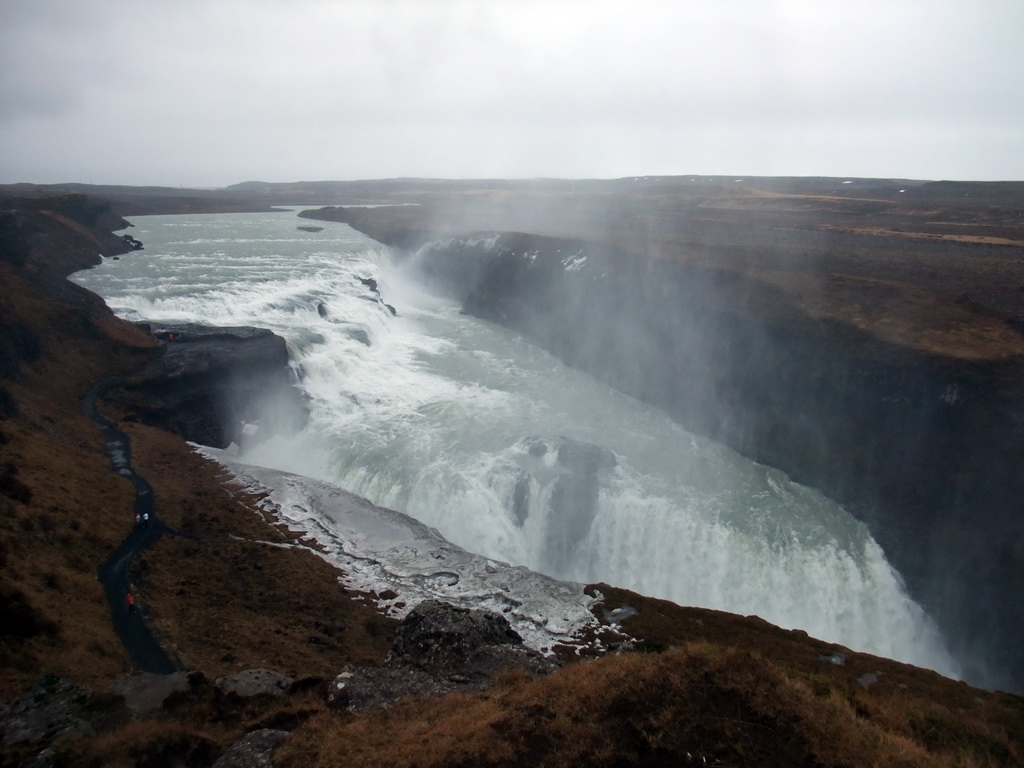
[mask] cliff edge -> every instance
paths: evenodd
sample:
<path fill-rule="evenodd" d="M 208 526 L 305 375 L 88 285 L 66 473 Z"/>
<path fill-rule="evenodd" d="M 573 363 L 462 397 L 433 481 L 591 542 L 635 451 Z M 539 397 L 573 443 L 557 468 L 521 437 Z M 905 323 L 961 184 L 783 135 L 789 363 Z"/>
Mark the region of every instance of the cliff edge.
<path fill-rule="evenodd" d="M 973 682 L 1024 691 L 1024 613 L 1018 596 L 1024 591 L 1024 478 L 1018 470 L 1024 460 L 1024 207 L 1021 185 L 924 184 L 901 192 L 890 185 L 840 196 L 823 196 L 817 179 L 785 188 L 688 189 L 567 203 L 559 200 L 450 202 L 391 208 L 332 208 L 303 212 L 306 217 L 342 221 L 406 253 L 427 281 L 460 301 L 467 312 L 515 329 L 564 360 L 627 393 L 661 407 L 679 423 L 825 492 L 867 523 L 916 598 L 937 619 Z"/>

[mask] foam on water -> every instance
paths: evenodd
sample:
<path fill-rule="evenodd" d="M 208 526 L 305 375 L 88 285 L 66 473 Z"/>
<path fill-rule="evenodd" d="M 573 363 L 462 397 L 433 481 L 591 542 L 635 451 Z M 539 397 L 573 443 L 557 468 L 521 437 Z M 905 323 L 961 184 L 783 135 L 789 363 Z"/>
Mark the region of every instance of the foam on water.
<path fill-rule="evenodd" d="M 289 214 L 239 214 L 222 216 L 144 217 L 136 221 L 147 250 L 75 276 L 126 318 L 267 326 L 286 338 L 312 411 L 308 427 L 297 436 L 272 438 L 246 449 L 245 461 L 326 481 L 416 518 L 462 548 L 494 562 L 509 562 L 573 582 L 605 581 L 677 602 L 749 614 L 854 648 L 927 666 L 955 676 L 958 670 L 930 619 L 908 596 L 867 529 L 836 504 L 773 469 L 754 464 L 726 448 L 686 432 L 657 411 L 571 369 L 503 329 L 460 314 L 455 305 L 427 294 L 391 261 L 391 252 L 341 224 L 326 223 L 322 233 L 302 233 Z M 566 440 L 612 453 L 614 461 L 577 476 L 555 457 Z M 569 525 L 554 510 L 567 486 L 586 487 L 588 509 Z M 322 535 L 342 540 L 329 514 L 320 509 Z"/>

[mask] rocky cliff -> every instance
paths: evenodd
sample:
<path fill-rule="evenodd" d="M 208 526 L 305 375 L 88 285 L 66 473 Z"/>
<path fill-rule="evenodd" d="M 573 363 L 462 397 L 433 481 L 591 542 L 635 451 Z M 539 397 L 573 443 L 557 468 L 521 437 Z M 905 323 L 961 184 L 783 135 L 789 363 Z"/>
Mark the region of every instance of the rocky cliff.
<path fill-rule="evenodd" d="M 1024 613 L 1018 596 L 1024 591 L 1024 474 L 1024 345 L 1020 336 L 1022 249 L 1011 243 L 883 238 L 848 229 L 823 235 L 820 226 L 782 229 L 754 216 L 739 223 L 702 222 L 699 239 L 672 243 L 663 229 L 657 238 L 634 238 L 628 225 L 595 227 L 589 240 L 497 231 L 459 235 L 456 226 L 436 214 L 409 224 L 413 212 L 334 210 L 328 214 L 410 253 L 426 280 L 463 302 L 465 311 L 517 330 L 564 361 L 661 408 L 686 427 L 727 444 L 756 461 L 772 465 L 843 503 L 869 526 L 916 596 L 940 623 L 974 681 L 1024 690 Z"/>
<path fill-rule="evenodd" d="M 162 345 L 163 355 L 123 381 L 125 405 L 131 408 L 138 419 L 198 443 L 221 448 L 281 433 L 293 433 L 303 426 L 307 417 L 305 405 L 295 384 L 285 340 L 265 329 L 246 327 L 211 327 L 192 324 L 164 325 L 150 330 Z"/>

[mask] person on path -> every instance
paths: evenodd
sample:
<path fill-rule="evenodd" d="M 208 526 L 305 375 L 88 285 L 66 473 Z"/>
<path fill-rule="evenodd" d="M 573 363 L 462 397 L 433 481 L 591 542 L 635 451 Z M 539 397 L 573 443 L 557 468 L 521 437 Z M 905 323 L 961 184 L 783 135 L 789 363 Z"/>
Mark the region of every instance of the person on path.
<path fill-rule="evenodd" d="M 144 526 L 148 525 L 149 520 L 149 516 L 148 511 L 147 513 L 143 513 L 142 518 L 142 525 Z"/>
<path fill-rule="evenodd" d="M 135 599 L 134 595 L 129 591 L 126 596 L 126 602 L 129 614 L 134 614 L 136 609 L 135 606 Z"/>

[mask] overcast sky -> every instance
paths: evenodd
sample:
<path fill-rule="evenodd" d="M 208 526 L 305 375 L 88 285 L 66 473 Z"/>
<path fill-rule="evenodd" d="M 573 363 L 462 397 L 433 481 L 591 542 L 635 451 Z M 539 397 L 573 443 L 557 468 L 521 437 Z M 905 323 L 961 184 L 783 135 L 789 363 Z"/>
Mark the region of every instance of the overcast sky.
<path fill-rule="evenodd" d="M 664 174 L 877 176 L 931 179 L 1024 179 L 1024 0 L 119 0 L 0 0 L 0 182 L 62 182 L 219 186 L 246 180 L 281 181 L 396 177 L 611 177 Z"/>

